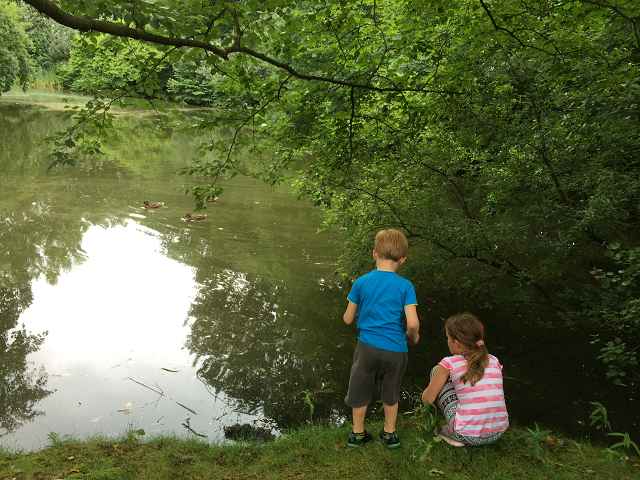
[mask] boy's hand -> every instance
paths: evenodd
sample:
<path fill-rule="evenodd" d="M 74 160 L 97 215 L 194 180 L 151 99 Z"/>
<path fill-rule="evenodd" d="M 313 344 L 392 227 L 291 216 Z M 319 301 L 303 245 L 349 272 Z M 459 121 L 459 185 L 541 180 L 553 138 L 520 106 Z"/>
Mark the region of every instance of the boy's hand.
<path fill-rule="evenodd" d="M 408 333 L 407 332 L 409 343 L 412 346 L 414 346 L 418 344 L 420 339 L 420 336 L 418 332 L 416 332 L 412 335 Z"/>

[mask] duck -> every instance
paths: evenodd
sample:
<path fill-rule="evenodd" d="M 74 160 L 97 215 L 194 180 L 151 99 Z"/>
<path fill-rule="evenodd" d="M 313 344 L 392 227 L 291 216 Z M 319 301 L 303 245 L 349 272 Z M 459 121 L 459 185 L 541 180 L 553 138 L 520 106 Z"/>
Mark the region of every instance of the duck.
<path fill-rule="evenodd" d="M 207 214 L 196 214 L 186 213 L 182 219 L 183 221 L 188 222 L 199 221 L 203 221 L 207 219 Z"/>
<path fill-rule="evenodd" d="M 163 202 L 154 202 L 146 200 L 143 203 L 144 208 L 147 209 L 156 209 L 164 206 L 166 204 Z"/>

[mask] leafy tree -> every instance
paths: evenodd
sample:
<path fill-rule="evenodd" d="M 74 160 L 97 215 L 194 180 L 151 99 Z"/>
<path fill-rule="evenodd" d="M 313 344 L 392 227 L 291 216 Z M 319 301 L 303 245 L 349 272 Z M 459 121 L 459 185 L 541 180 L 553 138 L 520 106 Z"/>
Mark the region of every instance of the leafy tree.
<path fill-rule="evenodd" d="M 163 54 L 155 47 L 125 39 L 114 38 L 107 35 L 97 35 L 90 37 L 79 37 L 74 40 L 69 62 L 60 69 L 64 87 L 83 93 L 107 95 L 125 90 L 130 96 L 154 98 L 163 95 L 170 70 L 166 65 L 161 69 L 153 68 Z"/>
<path fill-rule="evenodd" d="M 215 87 L 219 79 L 215 72 L 205 63 L 193 63 L 180 62 L 175 65 L 173 72 L 167 83 L 167 90 L 172 99 L 192 105 L 209 106 L 215 103 L 216 90 Z"/>
<path fill-rule="evenodd" d="M 60 64 L 68 60 L 73 36 L 75 32 L 71 29 L 62 26 L 31 8 L 23 7 L 20 12 L 26 26 L 25 30 L 29 38 L 31 44 L 29 50 L 30 55 L 36 67 L 42 71 L 49 71 L 54 69 Z"/>
<path fill-rule="evenodd" d="M 594 315 L 610 308 L 610 284 L 596 284 L 590 271 L 615 268 L 608 249 L 615 243 L 632 252 L 638 245 L 640 214 L 639 110 L 640 4 L 632 0 L 502 0 L 436 0 L 255 2 L 143 1 L 53 2 L 36 0 L 27 2 L 63 24 L 84 32 L 93 31 L 155 43 L 169 62 L 204 62 L 216 71 L 214 110 L 201 116 L 197 126 L 203 130 L 225 127 L 229 136 L 205 144 L 203 150 L 217 153 L 197 160 L 189 172 L 211 178 L 210 186 L 194 191 L 200 204 L 219 193 L 218 179 L 243 171 L 276 183 L 294 171 L 296 188 L 325 210 L 327 223 L 345 231 L 347 239 L 341 265 L 346 276 L 362 270 L 368 262 L 371 233 L 384 225 L 400 225 L 412 239 L 412 274 L 426 288 L 445 286 L 465 291 L 471 308 L 487 303 L 511 304 L 542 323 L 551 319 L 598 329 L 606 346 L 613 331 L 591 322 L 584 312 L 585 304 Z M 260 166 L 247 166 L 235 151 L 244 144 L 264 152 Z M 618 366 L 627 372 L 628 385 L 639 384 L 631 354 Z M 637 290 L 615 291 L 623 305 L 637 301 Z M 629 323 L 625 334 L 637 339 L 638 324 Z M 117 87 L 132 92 L 135 88 L 120 82 Z"/>
<path fill-rule="evenodd" d="M 25 26 L 21 20 L 17 6 L 0 0 L 0 94 L 11 89 L 17 80 L 24 89 L 29 79 L 30 69 L 30 61 L 28 51 L 30 47 L 30 43 L 24 29 Z"/>

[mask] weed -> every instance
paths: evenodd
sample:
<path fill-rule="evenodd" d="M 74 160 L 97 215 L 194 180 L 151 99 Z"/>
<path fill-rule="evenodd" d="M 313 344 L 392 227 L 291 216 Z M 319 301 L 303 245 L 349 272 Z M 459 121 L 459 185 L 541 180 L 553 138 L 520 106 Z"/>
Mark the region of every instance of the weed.
<path fill-rule="evenodd" d="M 629 433 L 612 432 L 607 435 L 611 437 L 616 437 L 620 438 L 620 441 L 610 446 L 608 449 L 614 451 L 618 450 L 633 451 L 640 458 L 640 448 L 637 443 L 632 440 Z"/>
<path fill-rule="evenodd" d="M 424 434 L 436 434 L 441 426 L 444 424 L 444 419 L 438 412 L 436 407 L 430 404 L 424 404 L 420 401 L 412 411 L 407 413 L 408 414 L 412 415 L 415 420 L 418 431 Z"/>
<path fill-rule="evenodd" d="M 428 460 L 435 445 L 441 441 L 437 434 L 440 428 L 444 423 L 444 419 L 438 412 L 436 407 L 430 404 L 423 404 L 421 400 L 417 399 L 415 409 L 406 413 L 412 416 L 415 421 L 416 429 L 420 434 L 417 440 L 417 448 L 413 451 L 411 456 L 413 460 L 417 460 L 424 463 Z"/>
<path fill-rule="evenodd" d="M 590 425 L 595 428 L 602 431 L 611 431 L 611 425 L 608 416 L 608 412 L 606 408 L 602 403 L 596 401 L 589 403 L 592 405 L 593 409 L 590 415 Z"/>
<path fill-rule="evenodd" d="M 547 439 L 551 436 L 551 431 L 542 428 L 536 423 L 534 423 L 534 428 L 527 428 L 526 430 L 527 434 L 526 438 L 529 449 L 533 454 L 533 456 L 539 460 L 543 461 L 544 451 L 544 447 L 547 443 Z"/>
<path fill-rule="evenodd" d="M 590 424 L 598 430 L 611 432 L 607 435 L 610 437 L 618 438 L 621 440 L 607 448 L 607 454 L 619 455 L 620 451 L 633 452 L 640 458 L 640 448 L 637 443 L 632 440 L 629 433 L 625 432 L 612 432 L 611 431 L 612 428 L 609 420 L 607 408 L 601 402 L 589 402 L 594 408 L 590 416 Z"/>
<path fill-rule="evenodd" d="M 309 422 L 313 421 L 313 417 L 315 412 L 315 395 L 313 391 L 307 390 L 303 390 L 300 394 L 302 395 L 304 404 L 308 408 L 309 414 Z"/>
<path fill-rule="evenodd" d="M 47 436 L 51 446 L 53 447 L 57 447 L 63 444 L 63 440 L 58 433 L 54 432 L 49 432 Z"/>

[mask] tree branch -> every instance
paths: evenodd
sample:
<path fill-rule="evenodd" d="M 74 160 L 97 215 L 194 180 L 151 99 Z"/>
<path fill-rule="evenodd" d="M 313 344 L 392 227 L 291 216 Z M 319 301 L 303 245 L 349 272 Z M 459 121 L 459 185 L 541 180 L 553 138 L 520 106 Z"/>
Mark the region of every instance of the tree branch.
<path fill-rule="evenodd" d="M 498 25 L 491 11 L 487 5 L 484 0 L 478 0 L 489 18 L 493 26 L 496 31 L 500 31 L 505 33 L 509 36 L 517 41 L 522 47 L 535 49 L 536 50 L 549 55 L 553 53 L 546 50 L 533 45 L 528 44 L 521 40 L 515 33 L 508 29 L 502 26 Z"/>
<path fill-rule="evenodd" d="M 156 34 L 140 29 L 134 29 L 123 24 L 98 20 L 90 17 L 72 15 L 65 12 L 52 2 L 47 0 L 25 0 L 25 2 L 41 13 L 49 17 L 58 23 L 78 31 L 85 32 L 100 32 L 122 37 L 130 38 L 163 45 L 170 45 L 178 47 L 190 47 L 203 49 L 211 52 L 223 58 L 228 59 L 228 52 L 221 48 L 209 43 L 193 39 L 187 39 L 168 37 Z"/>
<path fill-rule="evenodd" d="M 350 93 L 351 114 L 350 117 L 348 127 L 349 152 L 349 161 L 351 162 L 353 159 L 353 123 L 355 116 L 355 99 L 354 88 L 351 88 Z"/>
<path fill-rule="evenodd" d="M 240 53 L 250 56 L 287 72 L 292 76 L 302 80 L 323 82 L 339 86 L 382 92 L 405 92 L 432 93 L 446 95 L 461 95 L 465 92 L 433 89 L 417 86 L 402 88 L 380 86 L 301 72 L 289 64 L 273 58 L 263 53 L 240 45 L 241 33 L 235 16 L 236 28 L 236 33 L 233 43 L 230 47 L 224 48 L 205 41 L 187 38 L 169 37 L 149 32 L 145 30 L 130 28 L 124 24 L 99 20 L 91 17 L 72 15 L 64 11 L 51 1 L 47 0 L 25 0 L 23 1 L 55 21 L 72 29 L 83 32 L 99 32 L 164 45 L 170 45 L 181 48 L 186 47 L 201 49 L 214 54 L 227 61 L 231 54 Z"/>
<path fill-rule="evenodd" d="M 626 14 L 618 7 L 605 2 L 602 2 L 594 0 L 580 0 L 584 3 L 592 5 L 597 7 L 609 9 L 610 10 L 622 18 L 626 20 L 631 24 L 635 38 L 637 48 L 640 48 L 640 36 L 639 17 L 632 17 Z"/>

